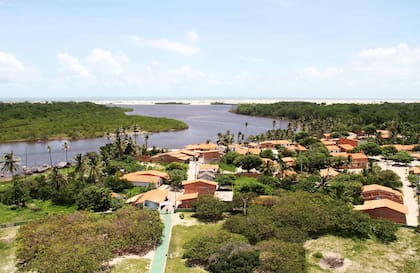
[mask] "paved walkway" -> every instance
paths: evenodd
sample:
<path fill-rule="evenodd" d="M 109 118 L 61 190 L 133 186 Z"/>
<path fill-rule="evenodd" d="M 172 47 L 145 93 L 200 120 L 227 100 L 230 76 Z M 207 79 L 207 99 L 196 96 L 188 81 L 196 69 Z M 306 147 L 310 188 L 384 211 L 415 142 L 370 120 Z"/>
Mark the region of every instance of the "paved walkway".
<path fill-rule="evenodd" d="M 403 196 L 403 201 L 408 210 L 408 214 L 406 216 L 407 225 L 412 226 L 417 226 L 418 224 L 419 207 L 417 202 L 417 198 L 415 194 L 415 188 L 410 187 L 410 183 L 407 177 L 408 173 L 408 167 L 400 167 L 392 166 L 392 163 L 386 163 L 382 161 L 377 164 L 384 170 L 390 170 L 394 171 L 398 175 L 399 175 L 403 184 L 402 190 Z"/>
<path fill-rule="evenodd" d="M 162 214 L 161 216 L 164 223 L 162 242 L 157 248 L 149 271 L 151 273 L 164 273 L 165 271 L 166 262 L 169 245 L 171 237 L 172 221 L 172 214 Z"/>

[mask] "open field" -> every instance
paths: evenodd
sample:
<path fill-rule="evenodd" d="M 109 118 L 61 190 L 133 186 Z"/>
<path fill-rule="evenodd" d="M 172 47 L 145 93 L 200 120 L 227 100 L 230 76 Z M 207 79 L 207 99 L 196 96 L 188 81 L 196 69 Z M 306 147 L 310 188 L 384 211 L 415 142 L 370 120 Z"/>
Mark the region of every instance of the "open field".
<path fill-rule="evenodd" d="M 150 260 L 146 259 L 139 259 L 132 258 L 128 259 L 125 259 L 111 268 L 111 273 L 122 273 L 120 272 L 129 273 L 147 273 L 149 269 L 150 264 Z"/>
<path fill-rule="evenodd" d="M 27 206 L 31 207 L 33 208 L 20 208 L 15 210 L 11 210 L 9 206 L 0 203 L 0 224 L 14 222 L 26 221 L 31 220 L 37 219 L 45 217 L 49 215 L 63 214 L 70 213 L 76 211 L 76 206 L 60 206 L 54 205 L 49 201 L 34 200 L 28 201 Z M 34 206 L 30 205 L 34 203 Z"/>
<path fill-rule="evenodd" d="M 324 236 L 314 240 L 310 240 L 305 243 L 305 247 L 307 251 L 308 272 L 312 273 L 329 272 L 333 271 L 329 269 L 323 269 L 320 265 L 320 258 L 313 257 L 316 252 L 322 253 L 323 257 L 327 256 L 330 254 L 336 254 L 345 260 L 344 265 L 341 269 L 337 268 L 334 272 L 363 273 L 376 273 L 395 272 L 416 273 L 420 266 L 420 234 L 416 234 L 410 229 L 402 228 L 397 233 L 398 241 L 388 244 L 384 244 L 371 240 L 362 241 L 360 240 L 346 239 L 334 236 Z"/>

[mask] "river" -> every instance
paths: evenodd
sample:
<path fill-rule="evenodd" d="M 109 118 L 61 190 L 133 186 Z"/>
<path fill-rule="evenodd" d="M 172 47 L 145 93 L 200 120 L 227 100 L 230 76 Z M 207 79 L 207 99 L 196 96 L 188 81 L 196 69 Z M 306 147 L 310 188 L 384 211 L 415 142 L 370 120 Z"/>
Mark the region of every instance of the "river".
<path fill-rule="evenodd" d="M 228 105 L 195 105 L 173 104 L 141 105 L 136 105 L 122 104 L 117 106 L 133 108 L 133 112 L 127 113 L 134 116 L 135 114 L 160 117 L 168 117 L 184 121 L 188 124 L 189 128 L 183 131 L 155 133 L 150 135 L 148 143 L 149 147 L 154 146 L 173 149 L 181 148 L 188 144 L 193 144 L 205 142 L 207 140 L 216 141 L 216 136 L 218 132 L 224 132 L 228 129 L 235 134 L 235 140 L 238 131 L 245 133 L 245 122 L 248 122 L 247 135 L 253 135 L 261 133 L 272 128 L 272 119 L 268 118 L 255 117 L 240 115 L 229 112 L 232 106 Z M 109 142 L 108 138 L 98 138 L 75 140 L 58 140 L 35 143 L 31 142 L 6 143 L 0 144 L 0 155 L 12 151 L 21 158 L 21 166 L 36 166 L 44 164 L 49 164 L 50 160 L 47 146 L 51 146 L 51 155 L 53 164 L 66 160 L 66 155 L 62 145 L 67 141 L 70 147 L 68 151 L 68 160 L 72 159 L 77 152 L 83 154 L 90 151 L 98 151 L 99 147 Z M 277 128 L 285 128 L 288 122 L 282 121 L 277 121 Z M 139 134 L 136 138 L 138 143 L 144 144 L 144 135 Z"/>

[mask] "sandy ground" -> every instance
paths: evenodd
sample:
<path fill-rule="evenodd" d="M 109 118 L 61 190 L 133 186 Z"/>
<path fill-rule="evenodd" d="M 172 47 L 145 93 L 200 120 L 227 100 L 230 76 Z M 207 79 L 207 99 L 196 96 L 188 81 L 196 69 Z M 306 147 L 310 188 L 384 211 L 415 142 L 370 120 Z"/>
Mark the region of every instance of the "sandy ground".
<path fill-rule="evenodd" d="M 417 226 L 418 222 L 419 208 L 415 192 L 415 188 L 410 187 L 410 183 L 407 178 L 408 174 L 408 167 L 401 167 L 391 166 L 395 162 L 387 163 L 383 161 L 377 163 L 384 170 L 388 169 L 393 171 L 398 174 L 401 178 L 403 185 L 402 189 L 404 205 L 408 208 L 408 214 L 406 215 L 407 225 L 412 226 Z"/>

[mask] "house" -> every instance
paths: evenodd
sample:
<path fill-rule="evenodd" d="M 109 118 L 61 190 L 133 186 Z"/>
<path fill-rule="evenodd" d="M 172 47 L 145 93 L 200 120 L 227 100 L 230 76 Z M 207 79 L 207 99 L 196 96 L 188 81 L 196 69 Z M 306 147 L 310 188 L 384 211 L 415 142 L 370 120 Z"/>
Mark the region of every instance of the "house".
<path fill-rule="evenodd" d="M 320 172 L 320 176 L 323 178 L 327 178 L 334 177 L 340 174 L 340 173 L 333 168 L 329 167 L 325 169 L 321 169 Z"/>
<path fill-rule="evenodd" d="M 163 182 L 168 180 L 170 179 L 169 175 L 165 172 L 158 171 L 152 170 L 148 170 L 150 171 L 141 171 L 125 174 L 122 178 L 130 182 L 135 186 L 141 186 L 146 187 L 150 185 L 153 185 L 154 187 L 158 187 L 163 184 Z"/>
<path fill-rule="evenodd" d="M 295 158 L 293 157 L 284 157 L 280 159 L 285 163 L 286 163 L 286 166 L 289 167 L 295 166 Z"/>
<path fill-rule="evenodd" d="M 214 195 L 215 192 L 219 183 L 202 179 L 196 179 L 198 180 L 188 181 L 181 182 L 184 187 L 184 194 L 195 193 L 203 194 L 208 195 Z"/>
<path fill-rule="evenodd" d="M 170 203 L 168 197 L 168 191 L 159 189 L 155 189 L 135 196 L 128 199 L 124 202 L 128 204 L 139 205 L 139 204 L 143 205 L 143 208 L 157 209 L 161 209 L 166 206 L 170 206 Z"/>
<path fill-rule="evenodd" d="M 359 145 L 359 141 L 356 139 L 343 138 L 339 138 L 339 140 L 337 142 L 338 145 L 343 144 L 348 144 L 354 147 L 357 147 Z"/>
<path fill-rule="evenodd" d="M 397 151 L 412 151 L 415 147 L 415 145 L 406 145 L 396 144 L 393 144 L 389 145 L 383 145 L 380 147 L 393 146 L 395 147 Z"/>
<path fill-rule="evenodd" d="M 336 142 L 332 140 L 321 140 L 322 144 L 324 144 L 324 146 L 336 145 Z"/>
<path fill-rule="evenodd" d="M 191 208 L 192 202 L 193 202 L 201 195 L 210 195 L 214 196 L 219 183 L 211 181 L 202 179 L 196 179 L 198 180 L 190 181 L 185 181 L 182 183 L 184 187 L 184 194 L 176 199 L 181 202 L 180 208 Z"/>
<path fill-rule="evenodd" d="M 365 154 L 361 153 L 353 153 L 348 155 L 351 157 L 350 168 L 363 168 L 361 169 L 367 168 L 368 164 L 368 158 Z"/>
<path fill-rule="evenodd" d="M 215 174 L 212 172 L 204 171 L 206 172 L 200 172 L 198 175 L 198 179 L 202 179 L 210 181 L 213 181 L 215 178 Z"/>
<path fill-rule="evenodd" d="M 194 151 L 202 151 L 217 150 L 218 146 L 219 145 L 210 142 L 209 143 L 193 144 L 185 146 L 186 151 L 187 150 Z"/>
<path fill-rule="evenodd" d="M 382 139 L 390 139 L 391 137 L 391 132 L 388 130 L 376 130 L 376 131 Z"/>
<path fill-rule="evenodd" d="M 363 186 L 362 193 L 363 199 L 366 201 L 372 200 L 387 199 L 391 200 L 398 203 L 403 204 L 403 197 L 401 193 L 400 192 L 388 187 L 376 184 L 370 184 L 372 185 L 367 185 Z"/>
<path fill-rule="evenodd" d="M 277 144 L 278 145 L 287 148 L 288 148 L 293 145 L 292 144 L 289 140 L 268 140 L 270 141 L 266 141 L 260 142 L 260 148 L 263 149 L 276 149 Z"/>
<path fill-rule="evenodd" d="M 219 170 L 219 165 L 213 164 L 200 164 L 199 167 L 199 173 L 206 172 L 217 173 Z"/>
<path fill-rule="evenodd" d="M 409 168 L 409 173 L 412 174 L 420 175 L 420 167 L 418 166 L 414 166 Z"/>
<path fill-rule="evenodd" d="M 208 150 L 206 151 L 200 151 L 199 154 L 198 158 L 198 162 L 208 164 L 206 163 L 217 162 L 219 161 L 221 156 L 221 152 L 218 150 Z"/>
<path fill-rule="evenodd" d="M 347 144 L 339 144 L 338 147 L 339 147 L 341 152 L 345 152 L 348 153 L 352 151 L 355 147 L 353 145 Z"/>
<path fill-rule="evenodd" d="M 327 149 L 330 154 L 335 153 L 340 153 L 341 151 L 340 147 L 339 147 L 335 145 L 330 145 L 326 146 Z"/>
<path fill-rule="evenodd" d="M 171 152 L 163 153 L 155 155 L 150 158 L 150 162 L 157 163 L 161 163 L 166 164 L 174 162 L 182 163 L 187 164 L 195 158 L 195 154 L 189 151 L 173 151 Z"/>
<path fill-rule="evenodd" d="M 356 205 L 353 210 L 361 211 L 368 214 L 373 218 L 380 218 L 389 220 L 398 223 L 402 224 L 406 224 L 406 215 L 408 211 L 405 206 L 397 202 L 387 199 L 381 199 L 377 200 L 373 200 L 365 201 L 363 205 Z"/>

